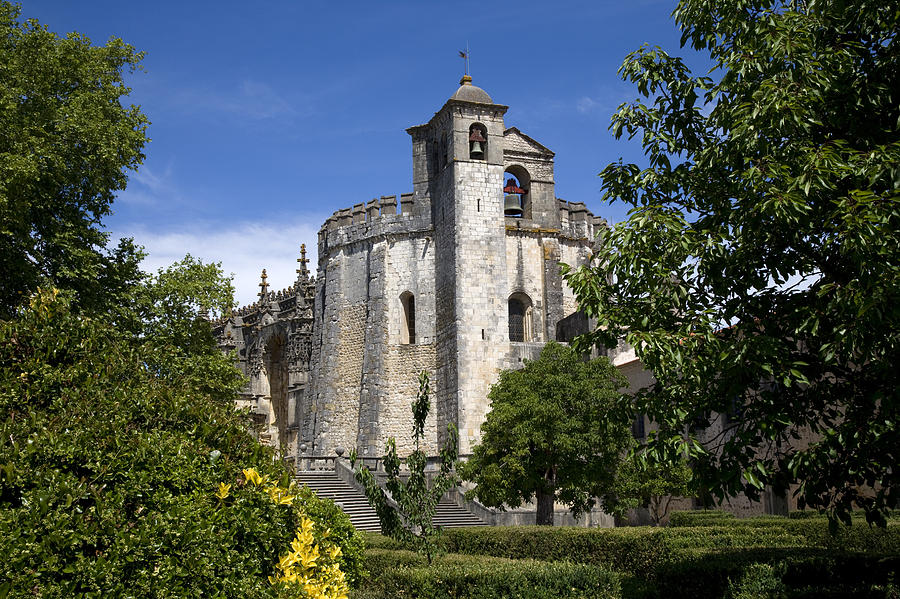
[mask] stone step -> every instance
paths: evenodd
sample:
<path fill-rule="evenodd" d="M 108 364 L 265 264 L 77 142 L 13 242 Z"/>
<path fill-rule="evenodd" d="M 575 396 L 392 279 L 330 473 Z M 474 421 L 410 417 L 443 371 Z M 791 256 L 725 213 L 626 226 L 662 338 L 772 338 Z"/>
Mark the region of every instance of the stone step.
<path fill-rule="evenodd" d="M 376 514 L 363 493 L 342 480 L 332 471 L 318 471 L 306 472 L 302 471 L 296 474 L 297 483 L 306 485 L 319 496 L 331 499 L 349 516 L 356 529 L 380 532 L 380 525 Z M 444 528 L 488 525 L 473 514 L 446 499 L 442 499 L 437 506 L 433 523 Z"/>

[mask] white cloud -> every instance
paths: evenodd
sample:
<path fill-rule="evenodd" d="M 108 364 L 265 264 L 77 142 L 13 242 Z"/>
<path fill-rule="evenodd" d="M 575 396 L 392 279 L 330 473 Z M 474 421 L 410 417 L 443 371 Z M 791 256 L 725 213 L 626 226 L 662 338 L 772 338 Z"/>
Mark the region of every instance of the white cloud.
<path fill-rule="evenodd" d="M 311 112 L 308 98 L 295 98 L 290 101 L 284 97 L 269 84 L 251 79 L 245 79 L 234 88 L 224 90 L 202 89 L 185 89 L 175 95 L 174 99 L 177 105 L 191 113 L 200 112 L 207 113 L 211 112 L 222 113 L 235 117 L 239 120 L 259 121 L 272 120 L 286 121 Z"/>
<path fill-rule="evenodd" d="M 234 273 L 235 299 L 239 306 L 256 302 L 261 269 L 266 268 L 271 291 L 289 287 L 296 279 L 301 242 L 306 244 L 311 274 L 315 274 L 317 255 L 317 238 L 318 226 L 325 219 L 311 218 L 305 221 L 264 223 L 243 222 L 226 229 L 210 225 L 198 225 L 189 230 L 160 232 L 147 230 L 139 226 L 133 228 L 125 227 L 113 232 L 113 237 L 130 236 L 149 253 L 142 265 L 143 270 L 154 272 L 159 268 L 168 266 L 189 254 L 206 262 L 222 262 L 223 271 L 227 274 Z"/>
<path fill-rule="evenodd" d="M 576 104 L 576 108 L 578 112 L 582 114 L 586 114 L 591 112 L 601 104 L 593 99 L 584 95 L 583 97 L 579 98 Z"/>
<path fill-rule="evenodd" d="M 155 171 L 146 165 L 141 165 L 138 170 L 130 173 L 127 188 L 117 194 L 117 201 L 125 204 L 150 206 L 159 203 L 159 200 L 172 201 L 180 200 L 181 195 L 174 185 L 173 178 L 173 166 L 171 161 L 162 172 Z"/>

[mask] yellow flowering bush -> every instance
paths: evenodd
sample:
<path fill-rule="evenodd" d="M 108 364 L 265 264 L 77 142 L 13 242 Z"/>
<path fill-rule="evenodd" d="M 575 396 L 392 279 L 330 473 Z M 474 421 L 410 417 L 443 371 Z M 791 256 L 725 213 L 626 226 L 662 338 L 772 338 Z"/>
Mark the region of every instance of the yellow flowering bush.
<path fill-rule="evenodd" d="M 301 501 L 296 501 L 302 492 L 292 480 L 287 486 L 282 486 L 261 475 L 253 468 L 243 469 L 244 485 L 266 495 L 276 506 L 289 506 L 299 519 L 299 526 L 287 552 L 281 555 L 275 566 L 275 575 L 269 577 L 270 582 L 277 587 L 278 597 L 291 598 L 330 599 L 348 599 L 349 585 L 341 566 L 342 548 L 332 537 L 331 528 L 316 524 L 307 514 Z M 221 504 L 230 497 L 231 485 L 220 483 L 215 494 Z"/>

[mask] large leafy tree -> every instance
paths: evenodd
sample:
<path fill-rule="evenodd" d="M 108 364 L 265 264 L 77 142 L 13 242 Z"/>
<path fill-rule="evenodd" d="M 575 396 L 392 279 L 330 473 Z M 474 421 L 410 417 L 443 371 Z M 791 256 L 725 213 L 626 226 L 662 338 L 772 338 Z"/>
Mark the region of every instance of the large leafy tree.
<path fill-rule="evenodd" d="M 481 427 L 482 439 L 460 471 L 462 477 L 476 484 L 470 494 L 486 505 L 504 509 L 537 499 L 537 525 L 553 525 L 554 502 L 566 503 L 576 516 L 591 509 L 595 497 L 608 497 L 614 492 L 616 471 L 631 441 L 630 423 L 621 417 L 618 407 L 624 380 L 605 357 L 586 361 L 570 347 L 553 342 L 546 345 L 537 360 L 527 361 L 523 369 L 504 371 L 490 392 L 491 409 Z"/>
<path fill-rule="evenodd" d="M 118 39 L 110 39 L 105 46 L 93 46 L 89 39 L 75 32 L 62 39 L 34 20 L 19 22 L 19 7 L 0 0 L 0 317 L 9 316 L 40 284 L 73 290 L 78 308 L 92 309 L 106 305 L 107 291 L 134 282 L 140 255 L 128 241 L 107 251 L 108 236 L 99 223 L 108 214 L 116 192 L 125 188 L 128 169 L 135 169 L 143 159 L 147 120 L 136 106 L 122 104 L 130 89 L 124 84 L 124 75 L 139 67 L 143 54 Z"/>
<path fill-rule="evenodd" d="M 898 502 L 898 390 L 900 386 L 900 115 L 900 10 L 884 2 L 682 0 L 673 14 L 686 45 L 709 56 L 714 68 L 705 76 L 694 75 L 681 60 L 657 48 L 644 47 L 628 56 L 619 73 L 636 85 L 643 99 L 621 106 L 610 125 L 616 136 L 640 137 L 649 164 L 610 163 L 601 174 L 605 197 L 632 205 L 629 219 L 600 234 L 593 264 L 567 274 L 583 309 L 598 320 L 598 328 L 583 341 L 607 343 L 624 336 L 657 379 L 656 385 L 640 394 L 635 408 L 650 414 L 660 428 L 647 447 L 649 457 L 672 463 L 688 451 L 696 473 L 718 497 L 743 490 L 755 498 L 766 483 L 782 490 L 796 480 L 798 502 L 844 516 L 853 505 L 862 506 L 873 520 L 882 521 L 881 510 Z M 694 434 L 710 413 L 729 414 L 723 434 L 709 440 Z M 796 439 L 800 434 L 813 441 L 808 447 Z"/>

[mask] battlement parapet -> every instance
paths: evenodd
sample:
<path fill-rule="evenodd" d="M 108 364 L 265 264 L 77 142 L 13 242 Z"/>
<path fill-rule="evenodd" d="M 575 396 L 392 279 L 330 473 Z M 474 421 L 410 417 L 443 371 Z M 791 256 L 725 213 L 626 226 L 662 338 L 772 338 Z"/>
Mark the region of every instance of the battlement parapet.
<path fill-rule="evenodd" d="M 379 237 L 419 233 L 432 230 L 430 207 L 426 201 L 415 202 L 414 193 L 404 193 L 399 198 L 399 204 L 397 195 L 384 196 L 337 211 L 325 221 L 318 234 L 318 242 L 320 259 L 327 255 L 331 249 L 342 246 Z"/>
<path fill-rule="evenodd" d="M 561 226 L 561 235 L 576 239 L 586 239 L 593 240 L 601 228 L 608 226 L 606 220 L 592 213 L 583 202 L 568 202 L 557 197 Z"/>

